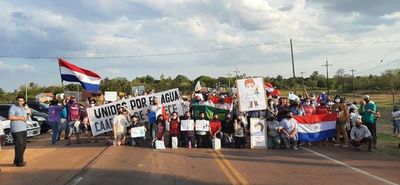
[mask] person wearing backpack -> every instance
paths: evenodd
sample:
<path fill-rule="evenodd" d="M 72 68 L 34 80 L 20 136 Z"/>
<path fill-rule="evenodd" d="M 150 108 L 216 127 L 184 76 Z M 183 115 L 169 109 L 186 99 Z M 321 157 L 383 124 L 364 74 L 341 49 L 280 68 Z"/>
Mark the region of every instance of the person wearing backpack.
<path fill-rule="evenodd" d="M 73 134 L 76 136 L 77 144 L 81 144 L 80 139 L 80 124 L 81 112 L 81 108 L 79 104 L 76 101 L 74 97 L 70 97 L 72 98 L 68 101 L 67 108 L 68 115 L 67 119 L 68 123 L 67 125 L 70 129 L 70 131 L 68 134 L 68 141 L 67 145 L 69 145 L 72 143 L 71 139 L 71 135 Z"/>
<path fill-rule="evenodd" d="M 51 142 L 53 145 L 56 144 L 58 136 L 59 130 L 59 126 L 61 122 L 60 112 L 62 111 L 64 107 L 62 105 L 58 105 L 58 101 L 54 99 L 55 100 L 51 100 L 50 105 L 48 109 L 48 122 L 50 125 L 52 129 L 52 133 Z"/>

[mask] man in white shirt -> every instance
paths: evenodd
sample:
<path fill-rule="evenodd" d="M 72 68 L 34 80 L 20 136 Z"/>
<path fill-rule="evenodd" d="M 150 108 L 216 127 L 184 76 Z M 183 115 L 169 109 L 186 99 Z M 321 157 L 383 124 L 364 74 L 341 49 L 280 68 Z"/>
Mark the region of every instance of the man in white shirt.
<path fill-rule="evenodd" d="M 281 133 L 281 137 L 285 145 L 286 149 L 289 149 L 291 144 L 293 147 L 293 149 L 297 150 L 297 143 L 298 139 L 297 134 L 297 121 L 293 118 L 293 114 L 292 112 L 288 112 L 287 115 L 287 117 L 283 119 L 280 123 L 282 128 Z"/>
<path fill-rule="evenodd" d="M 351 144 L 358 149 L 360 149 L 360 147 L 363 143 L 367 143 L 368 145 L 368 151 L 371 152 L 372 152 L 371 148 L 372 148 L 373 139 L 370 132 L 367 127 L 368 126 L 362 125 L 361 115 L 357 118 L 356 125 L 356 126 L 351 129 L 350 138 L 351 139 L 350 144 Z"/>

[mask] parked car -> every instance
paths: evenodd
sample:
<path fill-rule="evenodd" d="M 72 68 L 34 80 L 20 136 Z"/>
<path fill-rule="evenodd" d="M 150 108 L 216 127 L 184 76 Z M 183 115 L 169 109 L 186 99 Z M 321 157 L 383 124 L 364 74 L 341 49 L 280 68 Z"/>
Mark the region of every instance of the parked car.
<path fill-rule="evenodd" d="M 14 143 L 13 138 L 10 131 L 10 120 L 7 119 L 1 115 L 0 116 L 0 124 L 2 124 L 5 135 L 6 136 L 5 139 L 6 144 L 12 144 Z M 38 122 L 36 121 L 27 121 L 27 136 L 28 138 L 40 135 L 40 127 Z"/>
<path fill-rule="evenodd" d="M 48 109 L 49 105 L 47 104 L 35 101 L 28 101 L 26 102 L 28 106 L 29 108 L 30 106 L 30 108 L 35 110 L 39 112 L 47 114 L 48 113 Z"/>
<path fill-rule="evenodd" d="M 31 109 L 32 114 L 31 119 L 34 121 L 38 122 L 40 127 L 41 127 L 40 133 L 45 133 L 51 128 L 48 124 L 47 122 L 48 114 L 46 113 L 40 112 L 32 108 Z M 6 118 L 8 117 L 8 110 L 10 109 L 11 105 L 12 104 L 0 104 L 0 115 Z"/>

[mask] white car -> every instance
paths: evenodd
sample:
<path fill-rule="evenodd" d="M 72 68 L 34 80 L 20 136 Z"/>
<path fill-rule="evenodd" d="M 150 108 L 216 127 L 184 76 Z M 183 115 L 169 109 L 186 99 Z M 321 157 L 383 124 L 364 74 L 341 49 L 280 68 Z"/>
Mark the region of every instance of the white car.
<path fill-rule="evenodd" d="M 6 144 L 12 144 L 14 143 L 13 138 L 10 132 L 10 120 L 8 120 L 5 118 L 1 116 L 0 117 L 0 124 L 1 124 L 0 128 L 2 128 L 6 137 L 5 136 Z M 40 135 L 40 130 L 41 128 L 38 122 L 36 121 L 27 121 L 27 137 L 32 137 Z M 1 134 L 1 130 L 0 132 Z"/>

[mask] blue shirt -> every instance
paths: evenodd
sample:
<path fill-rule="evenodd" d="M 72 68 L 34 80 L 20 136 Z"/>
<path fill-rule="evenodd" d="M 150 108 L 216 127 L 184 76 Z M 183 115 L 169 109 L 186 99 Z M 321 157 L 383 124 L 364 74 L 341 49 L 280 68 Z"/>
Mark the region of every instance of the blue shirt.
<path fill-rule="evenodd" d="M 11 133 L 15 133 L 25 131 L 27 130 L 27 125 L 25 121 L 17 120 L 19 121 L 11 121 L 10 124 L 10 129 Z M 12 116 L 16 116 L 27 117 L 27 114 L 23 108 L 23 107 L 18 106 L 16 105 L 12 105 L 10 108 L 9 113 L 9 117 Z"/>

